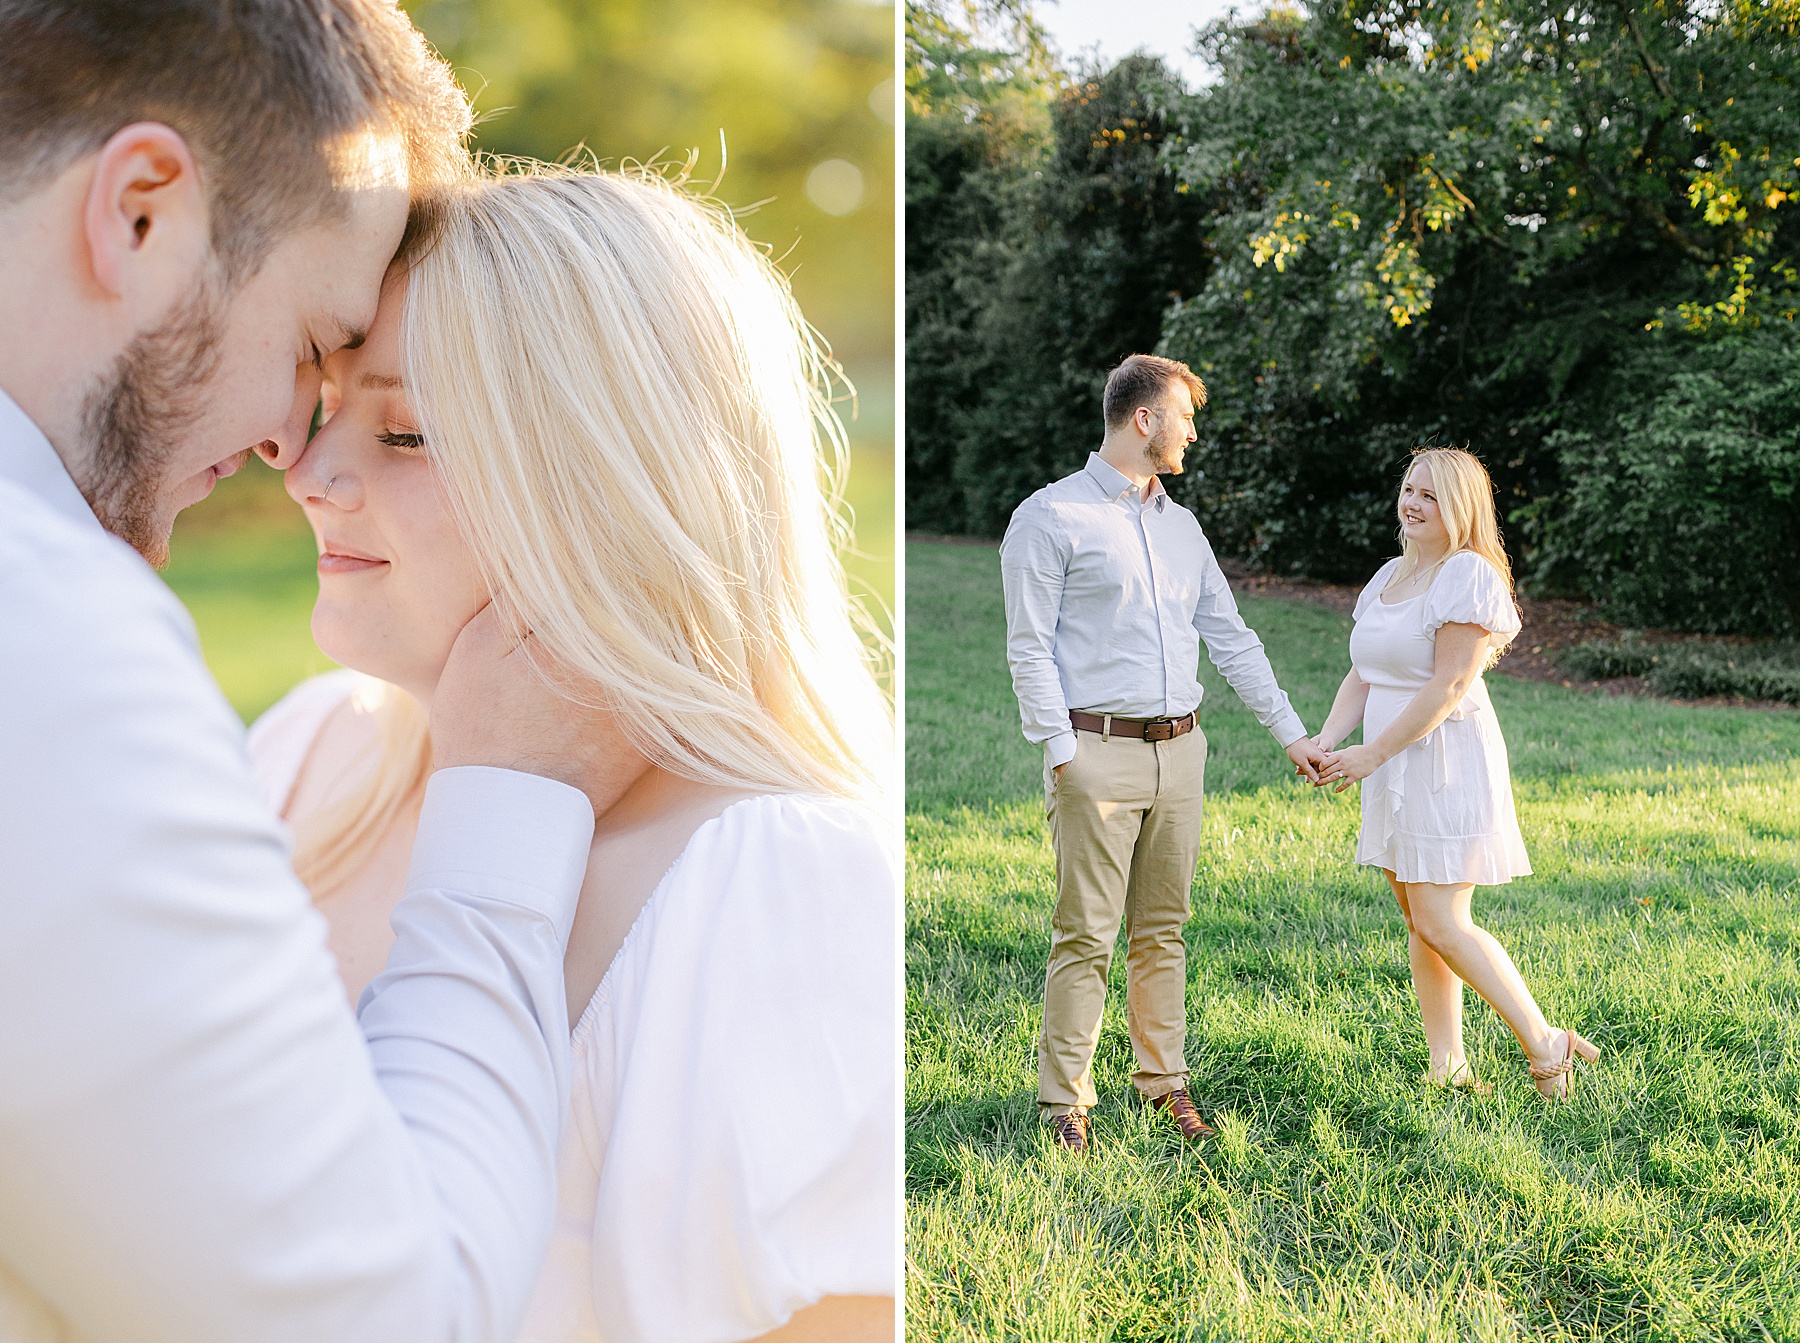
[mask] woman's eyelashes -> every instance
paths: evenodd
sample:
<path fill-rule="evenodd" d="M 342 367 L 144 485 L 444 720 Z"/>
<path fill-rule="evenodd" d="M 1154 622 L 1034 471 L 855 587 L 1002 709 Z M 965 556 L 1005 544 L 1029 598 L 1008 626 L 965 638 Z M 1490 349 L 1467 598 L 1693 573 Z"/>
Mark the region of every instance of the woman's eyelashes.
<path fill-rule="evenodd" d="M 385 430 L 375 436 L 378 442 L 403 453 L 418 454 L 422 452 L 424 444 L 422 434 Z"/>

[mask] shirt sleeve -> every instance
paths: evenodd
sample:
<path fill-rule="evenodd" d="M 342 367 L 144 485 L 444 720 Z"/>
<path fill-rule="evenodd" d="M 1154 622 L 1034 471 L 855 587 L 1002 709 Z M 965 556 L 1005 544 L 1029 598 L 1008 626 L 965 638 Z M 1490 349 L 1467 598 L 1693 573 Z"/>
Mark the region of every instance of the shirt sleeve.
<path fill-rule="evenodd" d="M 1003 540 L 1000 553 L 1007 625 L 1007 654 L 1026 740 L 1044 744 L 1052 768 L 1074 758 L 1077 741 L 1053 653 L 1068 560 L 1065 540 L 1055 533 L 1048 507 L 1035 496 L 1016 509 Z"/>
<path fill-rule="evenodd" d="M 1307 735 L 1304 723 L 1292 707 L 1288 695 L 1280 687 L 1259 637 L 1246 625 L 1238 611 L 1232 591 L 1209 543 L 1202 538 L 1204 551 L 1200 593 L 1193 619 L 1194 628 L 1208 651 L 1209 658 L 1249 709 L 1284 748 Z"/>
<path fill-rule="evenodd" d="M 1488 630 L 1495 638 L 1497 647 L 1507 645 L 1523 626 L 1514 601 L 1501 575 L 1486 558 L 1465 550 L 1446 561 L 1425 601 L 1423 626 L 1426 636 L 1434 638 L 1439 628 L 1446 623 L 1473 624 Z"/>
<path fill-rule="evenodd" d="M 321 918 L 291 871 L 285 837 L 249 773 L 239 722 L 202 667 L 188 616 L 136 557 L 107 537 L 73 543 L 10 522 L 0 533 L 0 685 L 11 708 L 0 719 L 0 1145 L 0 1258 L 77 1336 L 117 1343 L 466 1343 L 510 1340 L 548 1237 L 553 1165 L 567 1080 L 562 951 L 592 836 L 592 809 L 574 788 L 501 770 L 447 770 L 432 778 L 389 969 L 370 989 L 359 1022 L 346 1007 Z"/>
<path fill-rule="evenodd" d="M 600 1336 L 649 1343 L 722 1343 L 761 1336 L 826 1295 L 895 1295 L 898 1203 L 896 948 L 898 857 L 879 831 L 886 823 L 852 804 L 791 797 L 762 799 L 732 807 L 694 841 L 608 975 L 607 1055 L 614 1059 L 608 1114 L 587 1117 L 591 1131 L 607 1126 L 593 1228 L 591 1283 Z"/>

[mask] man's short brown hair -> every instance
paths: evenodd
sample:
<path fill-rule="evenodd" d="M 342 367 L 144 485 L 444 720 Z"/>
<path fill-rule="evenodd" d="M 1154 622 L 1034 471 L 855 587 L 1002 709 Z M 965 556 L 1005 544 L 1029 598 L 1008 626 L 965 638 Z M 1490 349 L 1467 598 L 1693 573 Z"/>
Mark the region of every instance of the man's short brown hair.
<path fill-rule="evenodd" d="M 391 0 L 0 0 L 0 200 L 14 199 L 39 187 L 134 121 L 160 121 L 184 136 L 195 156 L 208 202 L 214 250 L 233 283 L 249 278 L 281 237 L 342 210 L 340 150 L 348 139 L 367 130 L 402 138 L 415 192 L 466 172 L 465 138 L 471 122 L 469 104 L 445 65 Z"/>
<path fill-rule="evenodd" d="M 1184 363 L 1154 355 L 1134 354 L 1126 357 L 1108 376 L 1103 395 L 1104 424 L 1108 430 L 1120 427 L 1132 418 L 1139 407 L 1160 410 L 1168 388 L 1176 382 L 1184 383 L 1190 391 L 1196 410 L 1206 405 L 1207 392 L 1203 382 Z"/>

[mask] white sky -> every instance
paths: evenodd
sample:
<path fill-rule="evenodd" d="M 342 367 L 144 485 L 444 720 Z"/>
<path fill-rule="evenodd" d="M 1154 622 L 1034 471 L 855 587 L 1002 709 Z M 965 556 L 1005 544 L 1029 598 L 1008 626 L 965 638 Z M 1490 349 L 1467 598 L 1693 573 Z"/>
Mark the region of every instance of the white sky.
<path fill-rule="evenodd" d="M 1066 59 L 1090 51 L 1097 42 L 1104 58 L 1110 63 L 1140 48 L 1160 56 L 1192 86 L 1204 79 L 1205 68 L 1191 52 L 1193 29 L 1232 9 L 1231 0 L 1039 0 L 1033 11 Z M 1247 13 L 1262 7 L 1252 0 L 1239 0 L 1237 8 Z"/>

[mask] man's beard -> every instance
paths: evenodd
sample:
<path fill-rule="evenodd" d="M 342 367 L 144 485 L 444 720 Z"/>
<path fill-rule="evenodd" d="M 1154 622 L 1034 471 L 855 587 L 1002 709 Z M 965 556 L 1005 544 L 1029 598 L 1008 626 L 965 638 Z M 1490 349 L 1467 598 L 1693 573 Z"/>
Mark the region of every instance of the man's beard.
<path fill-rule="evenodd" d="M 206 385 L 215 373 L 222 353 L 224 286 L 216 271 L 209 270 L 191 295 L 181 302 L 159 327 L 134 337 L 109 373 L 83 400 L 82 427 L 88 451 L 86 478 L 76 482 L 102 526 L 131 545 L 158 569 L 167 563 L 173 514 L 165 518 L 160 494 L 173 483 L 165 478 L 178 439 L 200 418 Z"/>
<path fill-rule="evenodd" d="M 1186 441 L 1180 422 L 1170 423 L 1166 418 L 1146 444 L 1146 456 L 1154 474 L 1183 474 L 1182 456 Z"/>

